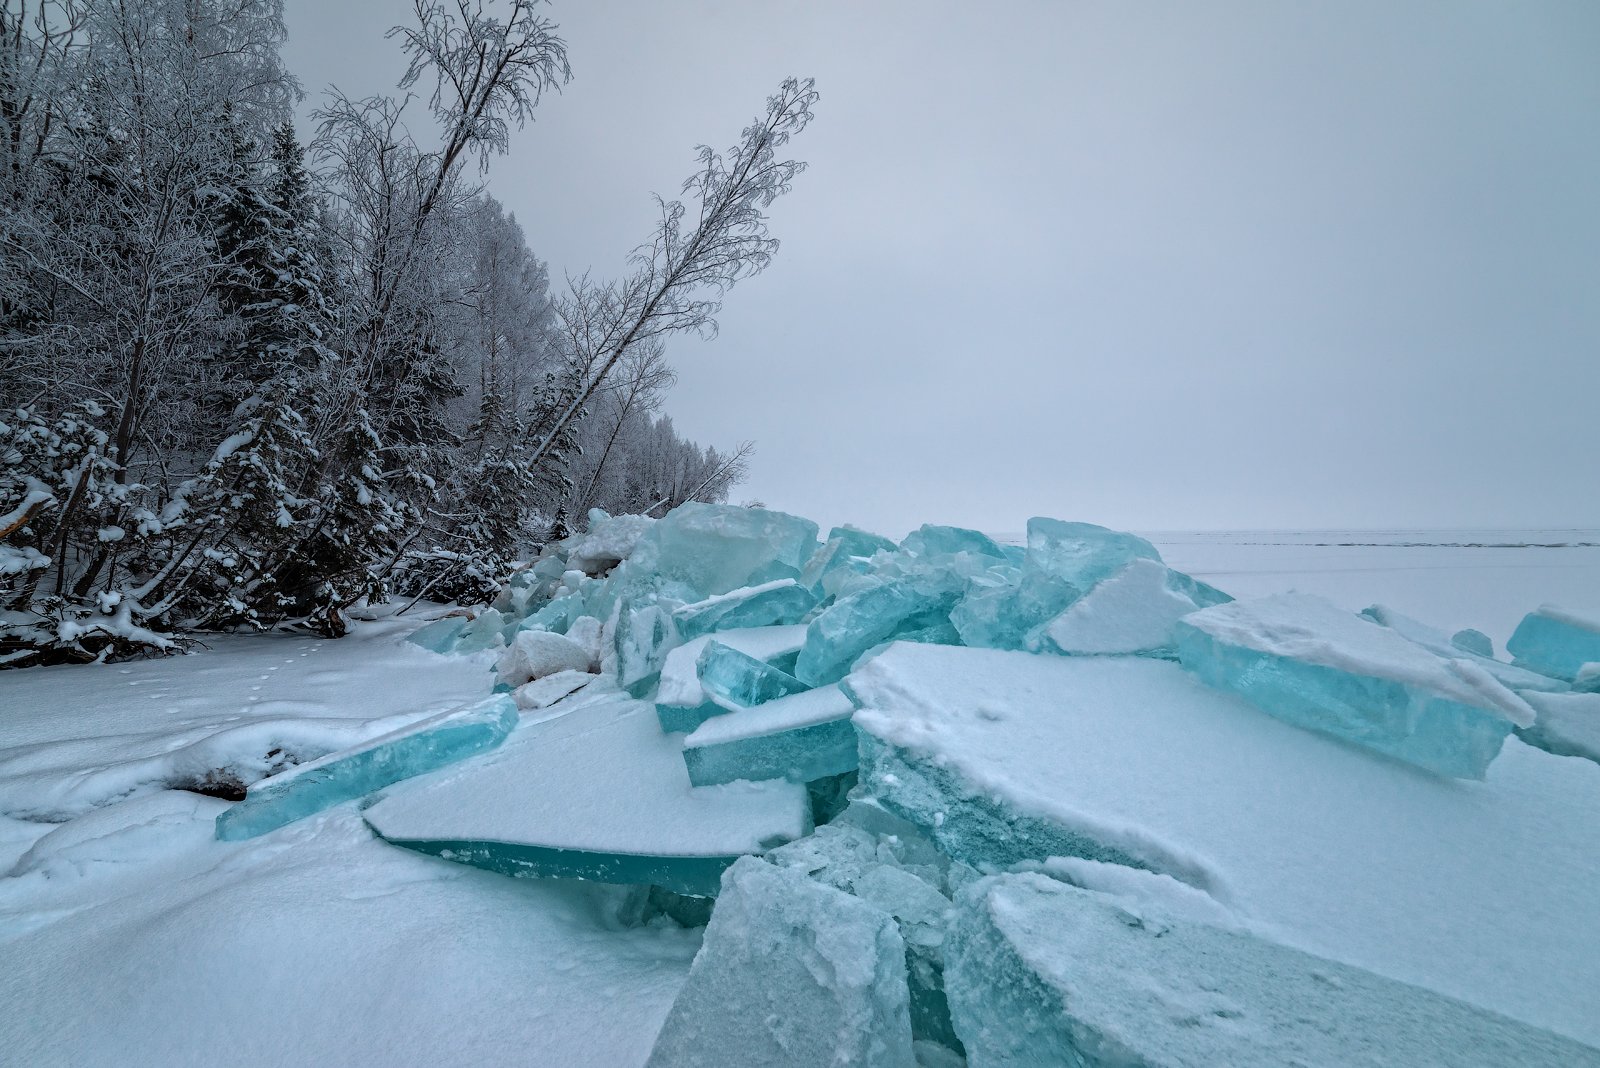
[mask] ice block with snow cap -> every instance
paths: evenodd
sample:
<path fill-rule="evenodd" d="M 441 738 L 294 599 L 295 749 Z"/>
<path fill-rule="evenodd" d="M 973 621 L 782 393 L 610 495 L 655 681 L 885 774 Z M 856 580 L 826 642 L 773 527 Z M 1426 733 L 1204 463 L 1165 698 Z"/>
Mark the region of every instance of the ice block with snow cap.
<path fill-rule="evenodd" d="M 798 782 L 807 782 L 856 769 L 857 763 L 856 735 L 850 720 L 855 707 L 836 685 L 779 697 L 755 707 L 708 719 L 685 739 L 683 756 L 691 780 L 696 786 L 737 781 L 785 778 Z"/>
<path fill-rule="evenodd" d="M 1471 659 L 1445 659 L 1383 626 L 1310 595 L 1285 594 L 1216 606 L 1187 616 L 1176 624 L 1177 651 L 1184 667 L 1206 683 L 1238 694 L 1269 714 L 1446 776 L 1481 780 L 1514 727 L 1532 725 L 1535 713 L 1524 701 Z"/>
<path fill-rule="evenodd" d="M 767 626 L 797 624 L 817 603 L 816 596 L 794 579 L 786 578 L 756 586 L 743 588 L 683 606 L 672 612 L 681 639 L 686 640 L 717 631 Z"/>
<path fill-rule="evenodd" d="M 916 1068 L 907 1003 L 903 942 L 890 915 L 846 893 L 806 878 L 802 873 L 746 858 L 727 869 L 718 903 L 686 981 L 656 1040 L 646 1068 L 716 1068 L 727 1065 L 782 1065 L 797 1068 Z"/>
<path fill-rule="evenodd" d="M 1231 929 L 1164 912 L 1158 905 L 1123 901 L 1029 872 L 982 879 L 960 894 L 948 941 L 945 987 L 972 1068 L 1000 1065 L 1138 1065 L 1147 1068 L 1279 1068 L 1290 1065 L 1354 1068 L 1488 1068 L 1505 1065 L 1575 1068 L 1600 1065 L 1600 1050 L 1465 1002 Z"/>
<path fill-rule="evenodd" d="M 408 778 L 429 772 L 501 745 L 518 721 L 518 709 L 512 697 L 500 695 L 471 706 L 439 714 L 350 749 L 337 751 L 252 785 L 244 798 L 216 818 L 216 838 L 233 841 L 256 837 L 340 803 L 361 797 Z"/>
<path fill-rule="evenodd" d="M 1600 613 L 1578 612 L 1547 604 L 1524 617 L 1507 643 L 1506 649 L 1514 658 L 1514 664 L 1569 682 L 1573 680 L 1587 663 L 1600 661 Z"/>

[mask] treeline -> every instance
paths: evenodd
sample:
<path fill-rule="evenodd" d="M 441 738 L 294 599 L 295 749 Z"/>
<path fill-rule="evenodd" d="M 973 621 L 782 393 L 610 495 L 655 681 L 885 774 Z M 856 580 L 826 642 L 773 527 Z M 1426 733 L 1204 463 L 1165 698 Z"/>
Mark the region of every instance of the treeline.
<path fill-rule="evenodd" d="M 534 0 L 415 0 L 414 21 L 390 32 L 411 61 L 399 90 L 427 106 L 439 140 L 422 145 L 405 129 L 401 99 L 330 96 L 305 144 L 290 121 L 300 90 L 279 59 L 285 32 L 281 0 L 0 0 L 0 666 L 103 657 L 168 646 L 192 630 L 272 626 L 289 619 L 337 636 L 351 603 L 403 593 L 472 601 L 490 594 L 517 555 L 579 522 L 589 508 L 660 512 L 686 500 L 721 500 L 741 477 L 747 446 L 726 454 L 683 440 L 658 408 L 672 378 L 661 345 L 670 333 L 713 331 L 721 293 L 771 260 L 764 210 L 804 166 L 776 151 L 810 120 L 811 83 L 789 80 L 728 154 L 699 149 L 698 167 L 618 281 L 577 278 L 556 290 L 515 219 L 480 187 L 478 176 L 540 101 L 569 77 L 565 46 Z"/>

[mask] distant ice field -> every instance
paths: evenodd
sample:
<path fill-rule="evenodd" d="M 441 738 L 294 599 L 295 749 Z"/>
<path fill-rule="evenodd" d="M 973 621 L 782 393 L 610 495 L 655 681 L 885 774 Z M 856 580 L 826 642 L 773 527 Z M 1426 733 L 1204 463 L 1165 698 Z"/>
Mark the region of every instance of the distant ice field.
<path fill-rule="evenodd" d="M 1493 530 L 1142 531 L 1170 566 L 1190 573 L 1240 598 L 1290 591 L 1319 594 L 1353 611 L 1379 603 L 1450 632 L 1471 626 L 1492 637 L 1498 654 L 1524 614 L 1547 602 L 1573 608 L 1600 608 L 1600 529 L 1501 529 Z M 1020 532 L 992 534 L 999 541 L 1020 545 L 1027 539 Z"/>

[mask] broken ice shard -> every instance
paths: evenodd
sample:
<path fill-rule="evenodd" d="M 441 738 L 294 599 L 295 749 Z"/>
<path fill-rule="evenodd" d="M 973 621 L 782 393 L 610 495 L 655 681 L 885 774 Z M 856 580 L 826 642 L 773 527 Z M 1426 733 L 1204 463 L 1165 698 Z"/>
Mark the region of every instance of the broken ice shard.
<path fill-rule="evenodd" d="M 1600 661 L 1600 615 L 1580 613 L 1545 604 L 1523 619 L 1505 646 L 1517 665 L 1571 682 L 1587 663 Z"/>
<path fill-rule="evenodd" d="M 778 698 L 753 708 L 711 718 L 685 739 L 683 757 L 692 783 L 697 786 L 737 781 L 785 778 L 804 783 L 857 768 L 856 736 L 850 720 L 855 707 L 836 685 Z"/>
<path fill-rule="evenodd" d="M 878 552 L 896 552 L 897 546 L 889 539 L 849 526 L 833 528 L 823 546 L 813 554 L 806 564 L 800 579 L 801 584 L 820 597 L 824 594 L 824 580 L 834 572 L 842 568 L 858 573 L 868 571 L 868 561 Z"/>
<path fill-rule="evenodd" d="M 672 613 L 680 638 L 686 640 L 708 633 L 731 629 L 797 624 L 817 603 L 816 596 L 793 579 L 782 579 L 759 586 L 747 587 L 681 607 Z"/>
<path fill-rule="evenodd" d="M 795 675 L 815 686 L 843 679 L 860 656 L 875 646 L 908 633 L 949 623 L 949 613 L 959 596 L 962 580 L 956 575 L 933 569 L 915 575 L 889 580 L 841 598 L 814 618 L 808 626 L 806 641 L 798 657 Z"/>
<path fill-rule="evenodd" d="M 499 611 L 491 608 L 482 611 L 462 628 L 454 641 L 453 651 L 461 654 L 476 652 L 505 645 L 504 631 L 508 621 Z"/>
<path fill-rule="evenodd" d="M 953 1017 L 973 1068 L 997 1065 L 1139 1065 L 1154 1068 L 1227 1065 L 1231 1068 L 1278 1068 L 1285 1065 L 1414 1066 L 1445 1068 L 1600 1065 L 1600 1050 L 1450 997 L 1243 933 L 1166 913 L 1153 904 L 1126 902 L 1030 873 L 995 876 L 975 883 L 960 894 L 947 945 L 946 987 Z"/>
<path fill-rule="evenodd" d="M 638 607 L 624 605 L 619 614 L 615 635 L 616 673 L 618 684 L 635 697 L 640 697 L 656 684 L 667 656 L 678 641 L 670 614 L 659 605 L 651 604 Z"/>
<path fill-rule="evenodd" d="M 703 635 L 671 650 L 664 663 L 656 696 L 656 706 L 662 730 L 669 732 L 691 732 L 708 718 L 725 713 L 728 709 L 714 702 L 706 693 L 699 680 L 698 663 L 700 655 L 713 639 L 712 635 Z M 714 640 L 787 671 L 794 666 L 794 659 L 804 641 L 806 629 L 803 625 L 728 630 L 716 633 Z"/>
<path fill-rule="evenodd" d="M 683 895 L 715 896 L 722 872 L 741 854 L 757 853 L 802 836 L 809 828 L 807 795 L 803 785 L 779 781 L 691 788 L 676 739 L 661 733 L 651 706 L 619 696 L 575 703 L 566 714 L 521 726 L 503 747 L 478 759 L 398 785 L 363 813 L 368 824 L 391 844 L 509 875 L 589 879 L 603 882 L 656 885 Z"/>
<path fill-rule="evenodd" d="M 464 615 L 452 615 L 430 622 L 408 636 L 408 641 L 432 652 L 446 654 L 453 650 L 456 640 L 469 621 Z"/>
<path fill-rule="evenodd" d="M 811 688 L 789 673 L 720 641 L 712 640 L 706 645 L 697 662 L 698 675 L 701 687 L 712 700 L 727 706 L 748 708 Z"/>
<path fill-rule="evenodd" d="M 1000 560 L 1006 559 L 1004 551 L 991 538 L 977 531 L 958 527 L 926 524 L 906 537 L 899 547 L 919 557 L 929 557 L 967 552 Z"/>
<path fill-rule="evenodd" d="M 1143 557 L 1134 559 L 1122 569 L 1101 581 L 1043 628 L 1042 649 L 1072 655 L 1123 654 L 1170 655 L 1173 650 L 1173 625 L 1182 617 L 1196 610 L 1195 602 L 1169 587 L 1169 570 L 1159 562 Z"/>
<path fill-rule="evenodd" d="M 434 716 L 351 749 L 338 751 L 253 785 L 244 798 L 216 818 L 216 838 L 233 841 L 256 837 L 345 801 L 361 797 L 402 780 L 434 770 L 500 745 L 518 722 L 517 706 L 510 696 L 498 695 L 478 704 Z"/>
<path fill-rule="evenodd" d="M 1212 607 L 1190 615 L 1176 624 L 1177 651 L 1184 667 L 1209 684 L 1241 695 L 1268 714 L 1448 776 L 1481 780 L 1513 727 L 1532 725 L 1533 709 L 1478 665 L 1466 659 L 1444 659 L 1382 626 L 1309 595 L 1287 594 Z"/>
<path fill-rule="evenodd" d="M 1494 650 L 1492 640 L 1482 632 L 1471 628 L 1467 628 L 1458 631 L 1451 637 L 1450 642 L 1457 649 L 1490 659 L 1494 658 Z"/>
<path fill-rule="evenodd" d="M 717 905 L 689 974 L 657 1038 L 646 1068 L 714 1068 L 732 1064 L 830 1068 L 847 1065 L 869 1068 L 915 1068 L 907 1001 L 903 942 L 893 919 L 886 913 L 842 891 L 812 881 L 799 872 L 746 857 L 727 869 Z"/>
<path fill-rule="evenodd" d="M 780 577 L 796 577 L 816 547 L 817 525 L 809 520 L 765 509 L 691 502 L 680 506 L 652 526 L 635 545 L 630 563 L 667 581 L 684 583 L 704 598 Z"/>
<path fill-rule="evenodd" d="M 1081 522 L 1069 522 L 1036 516 L 1028 521 L 1025 569 L 1061 579 L 1081 593 L 1125 567 L 1135 559 L 1148 559 L 1160 562 L 1160 554 L 1148 541 L 1135 535 Z"/>

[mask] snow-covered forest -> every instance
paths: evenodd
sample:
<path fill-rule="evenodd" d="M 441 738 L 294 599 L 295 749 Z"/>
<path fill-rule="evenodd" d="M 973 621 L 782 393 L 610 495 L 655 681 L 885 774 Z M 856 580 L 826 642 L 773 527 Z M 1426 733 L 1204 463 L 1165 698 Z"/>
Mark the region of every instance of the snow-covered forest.
<path fill-rule="evenodd" d="M 0 14 L 0 667 L 108 658 L 179 645 L 194 631 L 265 628 L 290 620 L 335 637 L 351 604 L 397 596 L 471 602 L 493 595 L 516 557 L 582 524 L 589 508 L 659 515 L 685 501 L 721 502 L 741 479 L 750 444 L 710 447 L 683 438 L 661 406 L 674 377 L 663 344 L 671 334 L 713 332 L 721 293 L 774 254 L 763 211 L 804 165 L 784 157 L 783 144 L 810 119 L 811 83 L 788 80 L 726 154 L 702 148 L 697 167 L 632 255 L 626 277 L 553 279 L 525 229 L 486 189 L 489 167 L 541 102 L 571 78 L 564 40 L 535 0 L 486 6 L 466 0 L 419 0 L 388 39 L 410 62 L 393 95 L 358 99 L 330 91 L 305 130 L 291 120 L 303 91 L 279 55 L 286 32 L 282 0 L 6 0 Z"/>

